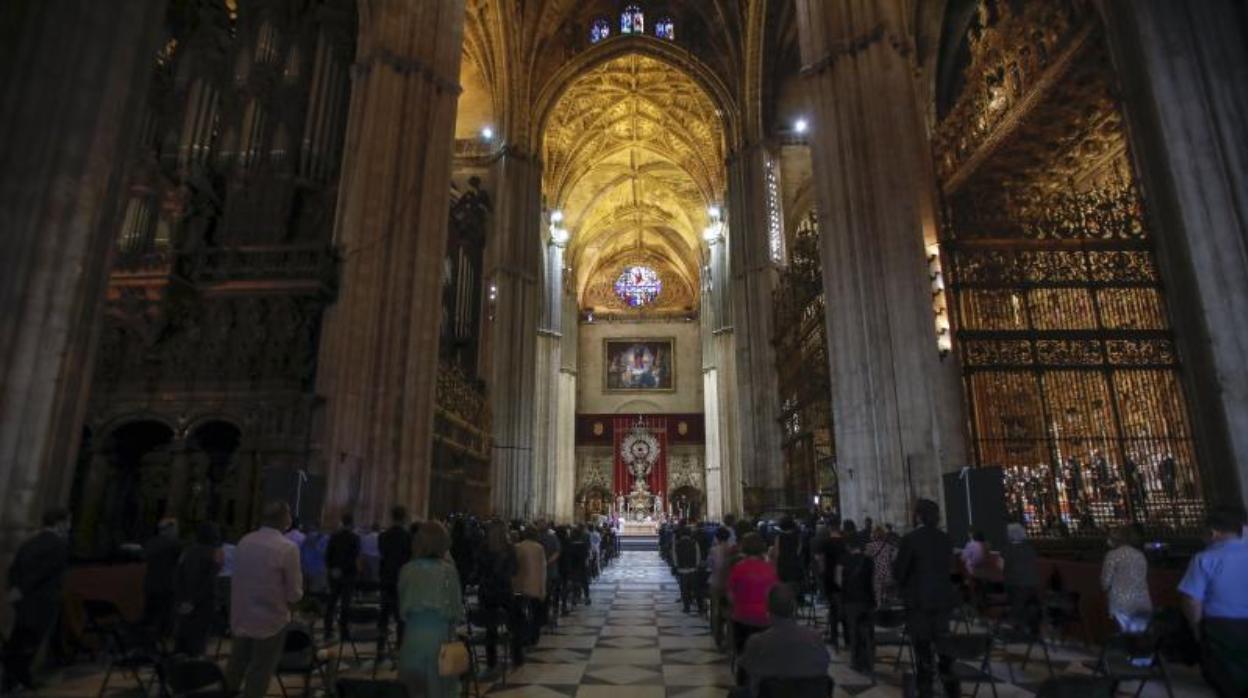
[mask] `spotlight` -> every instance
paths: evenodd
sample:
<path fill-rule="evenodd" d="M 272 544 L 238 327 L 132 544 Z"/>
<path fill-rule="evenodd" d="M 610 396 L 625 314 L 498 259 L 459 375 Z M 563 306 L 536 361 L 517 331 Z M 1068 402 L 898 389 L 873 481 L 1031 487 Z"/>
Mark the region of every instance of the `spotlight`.
<path fill-rule="evenodd" d="M 710 205 L 707 209 L 707 213 L 710 218 L 716 221 L 720 219 L 721 213 L 719 206 L 715 205 Z"/>
<path fill-rule="evenodd" d="M 552 226 L 550 230 L 551 240 L 556 245 L 562 247 L 568 242 L 570 236 L 568 231 L 564 228 L 556 226 Z"/>
<path fill-rule="evenodd" d="M 561 210 L 555 209 L 550 215 L 550 219 L 552 223 L 558 223 L 562 222 L 563 218 L 563 214 Z"/>
<path fill-rule="evenodd" d="M 709 244 L 714 244 L 721 239 L 721 235 L 719 226 L 714 224 L 708 226 L 704 229 L 702 234 L 703 240 Z"/>
<path fill-rule="evenodd" d="M 794 122 L 793 127 L 795 133 L 799 134 L 803 134 L 807 132 L 809 126 L 807 120 L 803 118 L 799 118 Z"/>
<path fill-rule="evenodd" d="M 491 126 L 487 126 L 482 128 L 481 133 L 481 137 L 485 140 L 492 140 L 494 137 L 494 131 Z"/>

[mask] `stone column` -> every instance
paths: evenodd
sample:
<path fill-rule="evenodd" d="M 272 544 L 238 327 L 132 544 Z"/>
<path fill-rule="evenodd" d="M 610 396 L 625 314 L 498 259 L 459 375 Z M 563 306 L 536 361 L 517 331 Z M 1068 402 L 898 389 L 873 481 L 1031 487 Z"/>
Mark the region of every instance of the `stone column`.
<path fill-rule="evenodd" d="M 937 347 L 923 244 L 923 222 L 935 189 L 931 153 L 914 88 L 913 48 L 906 27 L 905 0 L 798 0 L 798 21 L 803 69 L 814 114 L 811 137 L 815 187 L 820 216 L 821 251 L 827 307 L 833 414 L 843 515 L 907 524 L 909 502 L 920 495 L 940 500 L 940 475 L 966 463 L 962 420 L 947 417 L 961 414 L 962 395 L 946 377 L 953 364 L 942 364 Z"/>
<path fill-rule="evenodd" d="M 559 381 L 563 332 L 562 291 L 563 244 L 550 239 L 546 245 L 543 267 L 543 299 L 536 346 L 537 359 L 536 364 L 534 412 L 534 465 L 532 470 L 534 499 L 534 510 L 539 514 L 551 516 L 562 522 L 567 520 L 557 515 L 557 453 L 560 398 Z"/>
<path fill-rule="evenodd" d="M 1248 504 L 1248 369 L 1243 360 L 1248 354 L 1248 184 L 1248 136 L 1242 125 L 1248 122 L 1248 40 L 1241 3 L 1225 0 L 1179 3 L 1162 0 L 1104 0 L 1101 4 L 1113 61 L 1120 80 L 1131 145 L 1156 240 L 1158 258 L 1167 291 L 1172 320 L 1184 365 L 1194 437 L 1203 466 L 1205 495 L 1211 502 Z"/>
<path fill-rule="evenodd" d="M 538 514 L 533 489 L 533 467 L 545 467 L 545 459 L 554 454 L 534 454 L 537 339 L 542 300 L 541 168 L 534 158 L 508 147 L 495 163 L 498 194 L 494 211 L 495 228 L 486 249 L 486 276 L 495 293 L 487 380 L 492 407 L 494 435 L 494 456 L 491 487 L 495 514 L 508 517 L 525 517 Z"/>
<path fill-rule="evenodd" d="M 138 133 L 163 23 L 165 3 L 157 0 L 46 0 L 0 3 L 0 269 L 0 499 L 0 573 L 7 567 L 9 555 L 38 522 L 41 509 L 66 502 L 73 474 L 94 361 L 93 352 L 125 185 L 124 171 Z"/>
<path fill-rule="evenodd" d="M 730 296 L 731 280 L 728 271 L 727 246 L 721 234 L 706 241 L 701 310 L 702 334 L 702 359 L 704 398 L 704 423 L 706 446 L 706 477 L 708 516 L 719 517 L 726 513 L 742 513 L 742 492 L 737 434 L 738 416 L 735 339 L 730 319 L 732 305 Z"/>
<path fill-rule="evenodd" d="M 740 446 L 742 477 L 750 485 L 764 488 L 771 499 L 783 497 L 785 486 L 780 440 L 778 380 L 773 343 L 774 327 L 773 291 L 777 282 L 777 273 L 769 252 L 768 199 L 766 177 L 772 159 L 763 144 L 754 144 L 743 148 L 728 160 L 729 259 L 731 267 L 732 323 L 736 346 L 739 400 L 747 408 L 739 412 Z"/>
<path fill-rule="evenodd" d="M 360 0 L 360 29 L 334 234 L 342 257 L 340 298 L 326 313 L 319 357 L 318 391 L 326 398 L 327 513 L 332 515 L 351 507 L 360 521 L 381 520 L 389 505 L 404 504 L 418 517 L 427 511 L 430 481 L 434 403 L 453 142 L 465 10 L 463 0 L 433 0 L 411 3 L 392 0 Z"/>

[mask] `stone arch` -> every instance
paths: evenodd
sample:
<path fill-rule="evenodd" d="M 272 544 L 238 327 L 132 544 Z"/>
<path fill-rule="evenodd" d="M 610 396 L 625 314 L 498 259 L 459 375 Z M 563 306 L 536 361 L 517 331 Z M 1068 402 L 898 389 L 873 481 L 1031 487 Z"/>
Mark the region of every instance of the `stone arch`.
<path fill-rule="evenodd" d="M 727 86 L 705 63 L 682 47 L 671 42 L 645 35 L 627 35 L 599 42 L 569 60 L 543 85 L 534 104 L 532 124 L 528 145 L 529 152 L 540 152 L 548 119 L 564 93 L 581 74 L 609 61 L 630 54 L 638 54 L 659 60 L 685 73 L 703 89 L 721 113 L 727 149 L 731 153 L 740 143 L 744 134 L 739 106 Z"/>

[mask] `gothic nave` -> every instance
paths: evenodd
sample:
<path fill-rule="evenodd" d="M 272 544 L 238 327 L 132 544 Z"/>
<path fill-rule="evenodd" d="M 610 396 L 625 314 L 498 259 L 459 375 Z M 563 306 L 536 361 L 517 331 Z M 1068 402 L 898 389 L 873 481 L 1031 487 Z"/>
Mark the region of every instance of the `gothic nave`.
<path fill-rule="evenodd" d="M 185 544 L 207 523 L 231 546 L 262 523 L 267 502 L 284 501 L 301 530 L 331 530 L 349 513 L 363 532 L 385 526 L 395 504 L 419 520 L 611 525 L 645 543 L 676 522 L 756 521 L 765 535 L 788 516 L 815 538 L 847 519 L 909 533 L 919 499 L 934 499 L 959 550 L 976 530 L 997 550 L 1015 523 L 1034 547 L 1051 591 L 1074 590 L 1088 655 L 1113 632 L 1099 575 L 1108 538 L 1129 526 L 1146 542 L 1153 603 L 1181 617 L 1180 577 L 1209 536 L 1208 516 L 1248 504 L 1248 140 L 1248 16 L 1241 0 L 11 0 L 0 5 L 0 506 L 0 570 L 7 570 L 49 510 L 68 511 L 68 565 L 47 663 L 95 680 L 80 668 L 83 602 L 99 596 L 139 615 L 143 544 L 173 519 Z M 674 577 L 647 553 L 628 553 L 594 589 L 605 605 L 678 591 Z M 715 647 L 673 645 L 660 610 L 657 658 L 639 671 L 667 677 L 666 695 L 722 695 L 731 683 L 681 684 L 667 664 L 728 665 Z M 534 680 L 528 695 L 607 695 L 623 669 L 590 682 Z M 837 692 L 900 691 L 901 672 L 879 682 L 851 679 L 833 655 Z M 539 645 L 560 663 L 588 660 L 589 647 Z M 1192 666 L 1174 680 L 1183 695 L 1207 691 Z M 8 638 L 20 597 L 0 608 L 0 628 Z M 648 571 L 641 587 L 629 589 L 629 559 Z M 1009 678 L 1008 689 L 1034 692 L 1039 682 Z"/>

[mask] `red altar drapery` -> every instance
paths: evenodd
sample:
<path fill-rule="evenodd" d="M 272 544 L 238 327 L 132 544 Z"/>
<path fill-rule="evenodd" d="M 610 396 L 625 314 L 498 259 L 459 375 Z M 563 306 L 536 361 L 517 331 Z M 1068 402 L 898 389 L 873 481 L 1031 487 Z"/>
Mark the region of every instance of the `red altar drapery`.
<path fill-rule="evenodd" d="M 667 419 L 663 416 L 640 416 L 641 423 L 656 439 L 659 445 L 658 456 L 647 480 L 651 493 L 664 496 L 664 510 L 667 506 Z M 616 417 L 613 424 L 614 464 L 613 470 L 614 490 L 617 495 L 627 495 L 631 490 L 631 477 L 621 451 L 622 441 L 632 430 L 639 420 L 638 415 L 629 417 Z"/>

